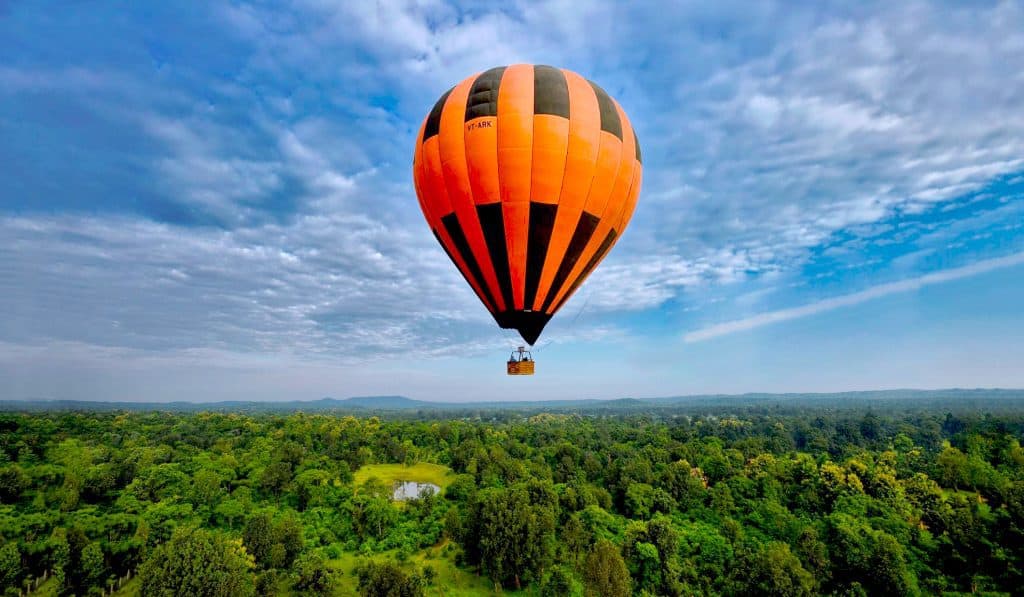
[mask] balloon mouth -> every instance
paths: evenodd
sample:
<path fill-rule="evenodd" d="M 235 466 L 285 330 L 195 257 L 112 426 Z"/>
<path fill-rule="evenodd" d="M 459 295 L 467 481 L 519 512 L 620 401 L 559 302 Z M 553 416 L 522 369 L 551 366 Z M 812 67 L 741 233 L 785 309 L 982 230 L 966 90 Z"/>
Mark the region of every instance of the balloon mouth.
<path fill-rule="evenodd" d="M 551 314 L 529 311 L 505 311 L 494 315 L 495 319 L 500 326 L 505 329 L 514 329 L 518 331 L 522 337 L 528 344 L 533 345 L 552 316 Z"/>

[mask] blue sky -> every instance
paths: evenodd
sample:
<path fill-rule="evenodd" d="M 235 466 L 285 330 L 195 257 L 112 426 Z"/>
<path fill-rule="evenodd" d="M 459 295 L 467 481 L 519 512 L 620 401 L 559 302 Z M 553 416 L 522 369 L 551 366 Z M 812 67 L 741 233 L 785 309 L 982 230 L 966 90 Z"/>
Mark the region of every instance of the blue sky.
<path fill-rule="evenodd" d="M 817 391 L 903 387 L 1024 387 L 1024 7 L 1018 2 L 666 3 L 515 2 L 500 8 L 445 2 L 309 2 L 85 3 L 0 3 L 0 333 L 1 397 L 136 400 L 299 399 L 384 393 L 445 400 L 644 397 L 708 392 Z M 507 379 L 502 363 L 517 336 L 496 326 L 429 234 L 412 191 L 410 165 L 415 132 L 439 93 L 474 72 L 516 62 L 552 64 L 580 72 L 604 86 L 628 111 L 644 147 L 645 183 L 633 222 L 608 259 L 550 324 L 538 344 L 538 375 Z"/>

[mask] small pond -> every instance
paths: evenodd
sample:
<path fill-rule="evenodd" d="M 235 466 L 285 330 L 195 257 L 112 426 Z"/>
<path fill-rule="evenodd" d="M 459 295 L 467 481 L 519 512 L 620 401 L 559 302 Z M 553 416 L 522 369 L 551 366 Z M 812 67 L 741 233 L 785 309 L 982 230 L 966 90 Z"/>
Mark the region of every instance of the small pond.
<path fill-rule="evenodd" d="M 423 483 L 412 481 L 396 481 L 394 484 L 393 499 L 400 501 L 415 499 L 422 497 L 429 491 L 436 495 L 440 495 L 440 487 L 431 483 Z"/>

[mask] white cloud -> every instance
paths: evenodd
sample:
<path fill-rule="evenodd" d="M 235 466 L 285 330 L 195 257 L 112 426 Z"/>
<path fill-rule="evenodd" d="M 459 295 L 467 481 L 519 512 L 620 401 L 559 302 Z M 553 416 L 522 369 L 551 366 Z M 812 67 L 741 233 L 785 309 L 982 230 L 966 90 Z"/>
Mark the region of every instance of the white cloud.
<path fill-rule="evenodd" d="M 769 271 L 801 264 L 809 250 L 840 230 L 893 217 L 902 212 L 919 213 L 1022 166 L 1024 123 L 1019 112 L 1023 82 L 1008 81 L 1003 73 L 1024 67 L 1010 40 L 1024 19 L 1019 7 L 1006 3 L 985 9 L 962 10 L 923 3 L 866 5 L 861 11 L 811 14 L 772 6 L 663 7 L 541 2 L 494 11 L 447 2 L 341 3 L 312 1 L 285 12 L 266 6 L 235 4 L 218 9 L 226 27 L 251 45 L 245 78 L 274 81 L 262 101 L 302 112 L 289 80 L 299 72 L 350 119 L 344 127 L 321 114 L 284 125 L 262 124 L 279 140 L 279 154 L 255 159 L 228 148 L 216 153 L 180 150 L 160 164 L 170 186 L 201 202 L 228 203 L 222 210 L 251 208 L 252 198 L 274 193 L 289 174 L 312 190 L 307 199 L 342 191 L 356 172 L 324 157 L 330 152 L 344 154 L 347 162 L 376 167 L 404 193 L 410 193 L 405 155 L 420 119 L 438 93 L 475 70 L 517 61 L 549 62 L 573 67 L 600 81 L 623 101 L 641 132 L 648 159 L 645 191 L 634 225 L 643 232 L 628 235 L 607 264 L 630 264 L 655 250 L 671 261 L 714 262 L 724 251 L 765 257 L 755 268 Z M 374 97 L 395 96 L 395 114 L 372 107 Z M 701 34 L 710 22 L 733 36 L 720 39 Z M 626 48 L 607 44 L 610 39 L 634 39 Z M 679 288 L 658 289 L 657 296 L 673 296 Z M 332 141 L 316 133 L 331 128 Z M 741 271 L 721 279 L 740 279 Z M 230 148 L 247 146 L 231 139 Z"/>
<path fill-rule="evenodd" d="M 137 347 L 285 350 L 312 354 L 394 354 L 421 347 L 429 355 L 464 346 L 481 346 L 500 333 L 425 229 L 411 187 L 409 166 L 415 129 L 439 93 L 475 70 L 518 61 L 551 63 L 575 69 L 599 82 L 621 101 L 638 128 L 645 151 L 645 188 L 633 225 L 571 305 L 609 313 L 654 308 L 693 289 L 794 272 L 838 233 L 852 236 L 844 251 L 892 241 L 905 232 L 892 224 L 904 215 L 937 209 L 1024 165 L 1024 77 L 1024 53 L 1020 53 L 1024 16 L 1018 3 L 958 8 L 920 2 L 867 4 L 833 11 L 767 3 L 672 5 L 585 3 L 562 0 L 491 9 L 446 2 L 301 2 L 284 10 L 273 4 L 230 3 L 213 8 L 237 56 L 206 73 L 201 63 L 162 63 L 158 72 L 126 72 L 102 64 L 40 69 L 0 67 L 0 95 L 60 92 L 105 115 L 109 122 L 143 130 L 155 146 L 143 148 L 155 187 L 170 204 L 213 214 L 222 229 L 177 227 L 136 216 L 23 215 L 0 220 L 0 253 L 7 256 L 4 335 Z"/>
<path fill-rule="evenodd" d="M 778 19 L 776 36 L 737 24 L 744 33 L 769 36 L 763 55 L 727 62 L 703 79 L 681 76 L 670 101 L 639 115 L 640 128 L 656 132 L 643 138 L 650 158 L 636 224 L 648 230 L 644 243 L 621 243 L 637 251 L 617 262 L 640 260 L 655 247 L 675 246 L 678 259 L 702 260 L 729 247 L 767 256 L 773 266 L 792 269 L 807 260 L 809 251 L 839 232 L 920 212 L 979 189 L 997 177 L 1021 170 L 1024 151 L 1024 122 L 1019 107 L 1024 98 L 1024 81 L 1004 76 L 1024 69 L 1024 55 L 1001 42 L 1024 26 L 1024 14 L 1016 3 L 1003 3 L 984 9 L 965 9 L 919 2 L 866 5 L 852 15 L 823 13 L 816 26 L 807 27 L 799 10 Z M 685 56 L 689 38 L 679 34 L 675 56 Z M 683 197 L 673 192 L 676 187 L 688 189 Z M 705 52 L 724 51 L 713 46 Z"/>
<path fill-rule="evenodd" d="M 798 307 L 763 313 L 749 318 L 727 322 L 689 332 L 684 335 L 684 341 L 690 343 L 703 341 L 726 335 L 747 331 L 768 325 L 814 315 L 841 308 L 855 305 L 879 298 L 895 294 L 917 290 L 923 287 L 969 277 L 1003 268 L 1024 264 L 1024 253 L 1017 253 L 1008 256 L 981 261 L 970 265 L 934 272 L 913 278 L 876 286 L 867 290 L 823 300 L 818 302 Z"/>
<path fill-rule="evenodd" d="M 150 349 L 219 348 L 246 351 L 276 351 L 370 358 L 413 350 L 454 350 L 489 329 L 488 316 L 427 234 L 412 235 L 364 217 L 339 215 L 301 217 L 288 224 L 271 224 L 239 230 L 184 229 L 137 220 L 70 217 L 0 219 L 0 308 L 6 315 L 0 323 L 0 337 L 27 342 L 40 338 Z"/>

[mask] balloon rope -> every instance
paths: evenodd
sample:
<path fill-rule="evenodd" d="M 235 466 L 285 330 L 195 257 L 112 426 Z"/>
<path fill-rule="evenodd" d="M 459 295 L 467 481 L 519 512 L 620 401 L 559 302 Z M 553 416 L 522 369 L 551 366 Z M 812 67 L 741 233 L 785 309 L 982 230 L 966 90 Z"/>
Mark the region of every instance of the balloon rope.
<path fill-rule="evenodd" d="M 521 342 L 515 332 L 509 329 L 503 328 L 498 328 L 499 333 L 501 336 L 503 341 L 507 343 L 510 347 L 514 348 L 521 344 Z"/>
<path fill-rule="evenodd" d="M 580 309 L 570 324 L 568 329 L 571 330 L 573 329 L 577 321 L 585 310 L 589 303 L 593 293 L 588 293 L 587 297 Z"/>
<path fill-rule="evenodd" d="M 580 309 L 568 326 L 567 330 L 571 330 L 574 328 L 577 321 L 586 309 L 592 296 L 592 293 L 588 293 L 587 297 Z M 532 352 L 540 353 L 540 352 L 554 343 L 554 339 L 548 339 L 544 345 L 534 348 Z"/>
<path fill-rule="evenodd" d="M 535 348 L 531 351 L 534 352 L 539 353 L 543 350 L 555 342 L 554 341 L 553 339 L 547 339 L 543 345 Z"/>

